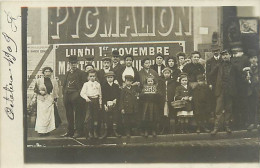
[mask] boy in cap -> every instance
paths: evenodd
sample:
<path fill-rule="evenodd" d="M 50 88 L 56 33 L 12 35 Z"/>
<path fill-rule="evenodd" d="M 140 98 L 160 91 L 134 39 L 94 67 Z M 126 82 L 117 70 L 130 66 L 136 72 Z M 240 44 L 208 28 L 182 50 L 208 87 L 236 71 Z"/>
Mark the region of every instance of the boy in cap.
<path fill-rule="evenodd" d="M 156 54 L 155 59 L 155 64 L 153 65 L 151 65 L 151 69 L 155 70 L 158 74 L 160 76 L 162 76 L 162 71 L 165 67 L 164 63 L 163 65 L 164 57 L 161 53 L 157 53 L 159 54 Z"/>
<path fill-rule="evenodd" d="M 120 92 L 119 85 L 114 83 L 115 75 L 113 71 L 110 71 L 105 74 L 106 82 L 103 83 L 101 87 L 102 87 L 102 95 L 103 101 L 102 99 L 104 109 L 105 127 L 105 132 L 102 138 L 103 138 L 107 137 L 113 130 L 113 132 L 116 137 L 120 137 L 120 136 L 117 132 L 117 125 L 119 116 L 118 105 L 120 94 Z"/>
<path fill-rule="evenodd" d="M 138 95 L 139 97 L 138 89 L 136 86 L 132 86 L 132 85 L 134 78 L 134 77 L 130 75 L 126 75 L 125 78 L 125 87 L 122 89 L 120 97 L 119 108 L 122 115 L 123 121 L 123 123 L 127 137 L 130 137 L 132 129 L 136 123 L 136 117 L 138 109 Z"/>
<path fill-rule="evenodd" d="M 224 118 L 225 128 L 225 129 L 227 133 L 231 133 L 230 125 L 232 112 L 232 106 L 234 97 L 237 95 L 237 91 L 238 76 L 238 71 L 237 67 L 231 64 L 231 59 L 230 61 L 231 56 L 227 50 L 225 50 L 220 53 L 223 61 L 217 66 L 216 66 L 214 70 L 212 70 L 211 75 L 217 75 L 215 94 L 216 98 L 216 116 L 215 120 L 214 129 L 211 133 L 212 135 L 216 135 L 219 130 L 220 124 L 221 119 Z"/>
<path fill-rule="evenodd" d="M 69 137 L 73 136 L 76 138 L 83 136 L 84 123 L 85 113 L 84 99 L 80 97 L 80 92 L 84 83 L 87 79 L 86 74 L 85 72 L 77 68 L 78 64 L 77 56 L 70 56 L 69 59 L 70 71 L 66 72 L 62 90 L 63 96 L 64 106 L 66 111 L 66 115 L 68 123 L 67 133 L 61 136 L 68 137 Z M 74 135 L 74 129 L 74 125 L 76 125 L 76 134 Z M 74 121 L 74 110 L 75 112 L 75 124 Z"/>
<path fill-rule="evenodd" d="M 202 128 L 205 132 L 210 132 L 207 128 L 211 112 L 210 103 L 211 105 L 210 96 L 211 96 L 210 93 L 211 92 L 209 86 L 205 83 L 205 79 L 204 75 L 201 74 L 197 76 L 197 80 L 198 84 L 194 89 L 192 93 L 193 93 L 194 112 L 194 116 L 196 121 L 197 127 L 197 133 L 200 133 Z"/>
<path fill-rule="evenodd" d="M 249 56 L 250 66 L 243 69 L 244 73 L 244 79 L 247 83 L 247 88 L 246 86 L 247 94 L 247 106 L 246 104 L 247 110 L 247 121 L 248 125 L 247 130 L 250 131 L 254 129 L 254 128 L 258 126 L 259 127 L 258 115 L 257 114 L 258 110 L 259 88 L 260 83 L 259 79 L 258 60 L 258 56 L 255 50 L 249 50 L 248 54 Z"/>

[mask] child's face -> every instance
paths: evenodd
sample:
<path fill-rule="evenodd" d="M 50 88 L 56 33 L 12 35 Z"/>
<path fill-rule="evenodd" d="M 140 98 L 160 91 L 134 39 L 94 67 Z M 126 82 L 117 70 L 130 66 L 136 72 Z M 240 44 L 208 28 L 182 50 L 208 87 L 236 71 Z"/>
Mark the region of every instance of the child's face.
<path fill-rule="evenodd" d="M 187 77 L 181 79 L 181 84 L 183 85 L 187 85 L 188 81 Z"/>
<path fill-rule="evenodd" d="M 88 77 L 90 81 L 94 82 L 96 78 L 96 74 L 94 73 L 89 73 L 89 77 Z"/>
<path fill-rule="evenodd" d="M 168 70 L 167 70 L 163 72 L 163 74 L 165 78 L 165 79 L 169 79 L 171 74 Z"/>
<path fill-rule="evenodd" d="M 147 84 L 149 85 L 153 85 L 154 84 L 154 80 L 150 78 L 147 79 Z"/>
<path fill-rule="evenodd" d="M 204 81 L 202 80 L 198 80 L 198 85 L 203 85 L 204 83 Z"/>
<path fill-rule="evenodd" d="M 126 80 L 125 82 L 126 86 L 129 86 L 127 87 L 131 86 L 133 81 L 129 80 Z"/>
<path fill-rule="evenodd" d="M 114 76 L 107 76 L 106 80 L 107 78 L 107 82 L 109 82 L 110 83 L 114 81 Z"/>
<path fill-rule="evenodd" d="M 133 61 L 131 57 L 127 57 L 125 60 L 125 63 L 127 67 L 131 67 L 132 65 L 132 64 Z"/>
<path fill-rule="evenodd" d="M 253 56 L 255 57 L 251 57 L 249 60 L 251 64 L 256 65 L 258 61 L 258 60 L 257 56 Z"/>
<path fill-rule="evenodd" d="M 175 64 L 173 59 L 169 59 L 168 62 L 169 67 L 173 67 L 174 65 Z"/>
<path fill-rule="evenodd" d="M 200 58 L 199 54 L 193 54 L 192 57 L 192 62 L 196 64 L 197 63 L 199 62 L 199 58 Z"/>

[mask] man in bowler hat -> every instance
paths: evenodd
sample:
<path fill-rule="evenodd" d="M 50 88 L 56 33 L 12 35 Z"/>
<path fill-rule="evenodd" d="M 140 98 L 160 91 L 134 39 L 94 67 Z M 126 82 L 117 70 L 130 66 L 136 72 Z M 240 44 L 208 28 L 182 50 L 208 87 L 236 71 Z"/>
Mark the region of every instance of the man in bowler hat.
<path fill-rule="evenodd" d="M 66 72 L 62 90 L 63 95 L 63 99 L 66 112 L 66 115 L 68 123 L 67 132 L 63 135 L 61 136 L 66 137 L 72 137 L 76 138 L 81 137 L 83 136 L 83 132 L 85 115 L 85 102 L 83 98 L 81 98 L 80 93 L 84 83 L 87 79 L 86 74 L 85 72 L 77 68 L 78 64 L 77 56 L 70 56 L 69 59 L 70 70 Z M 74 123 L 76 128 L 75 130 L 74 128 Z M 75 113 L 75 120 L 74 117 L 74 111 Z"/>
<path fill-rule="evenodd" d="M 112 53 L 112 62 L 111 69 L 115 74 L 115 79 L 117 82 L 119 77 L 120 79 L 120 73 L 124 67 L 121 63 L 120 65 L 120 56 L 118 50 L 113 50 Z"/>

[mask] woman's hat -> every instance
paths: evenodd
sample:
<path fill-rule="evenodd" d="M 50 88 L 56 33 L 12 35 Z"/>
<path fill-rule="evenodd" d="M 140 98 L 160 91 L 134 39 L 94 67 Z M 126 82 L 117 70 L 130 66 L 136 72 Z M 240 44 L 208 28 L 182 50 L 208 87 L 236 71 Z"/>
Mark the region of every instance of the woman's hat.
<path fill-rule="evenodd" d="M 112 71 L 108 71 L 110 72 L 105 73 L 104 77 L 113 76 L 115 76 L 115 73 Z"/>
<path fill-rule="evenodd" d="M 85 56 L 85 59 L 88 61 L 93 61 L 94 60 L 94 56 L 92 55 L 89 55 Z"/>

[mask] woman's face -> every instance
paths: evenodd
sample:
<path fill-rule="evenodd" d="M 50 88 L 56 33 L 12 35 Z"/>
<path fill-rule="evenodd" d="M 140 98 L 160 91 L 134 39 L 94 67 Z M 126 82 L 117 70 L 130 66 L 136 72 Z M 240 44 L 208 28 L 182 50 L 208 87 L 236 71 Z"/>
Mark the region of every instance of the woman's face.
<path fill-rule="evenodd" d="M 125 63 L 127 67 L 131 67 L 132 65 L 132 64 L 133 61 L 131 57 L 127 57 L 125 60 Z"/>
<path fill-rule="evenodd" d="M 187 85 L 188 81 L 187 77 L 183 78 L 182 78 L 180 82 L 181 82 L 181 85 Z"/>
<path fill-rule="evenodd" d="M 199 58 L 200 58 L 199 54 L 193 54 L 192 57 L 191 61 L 192 59 L 192 63 L 193 63 L 195 64 L 199 62 Z"/>
<path fill-rule="evenodd" d="M 169 67 L 173 67 L 174 65 L 175 64 L 173 59 L 169 59 L 168 62 Z"/>
<path fill-rule="evenodd" d="M 145 68 L 143 69 L 149 69 L 150 67 L 150 60 L 146 60 L 144 63 L 143 67 Z"/>
<path fill-rule="evenodd" d="M 53 74 L 52 73 L 50 69 L 46 69 L 44 72 L 44 76 L 47 77 L 49 77 Z"/>

